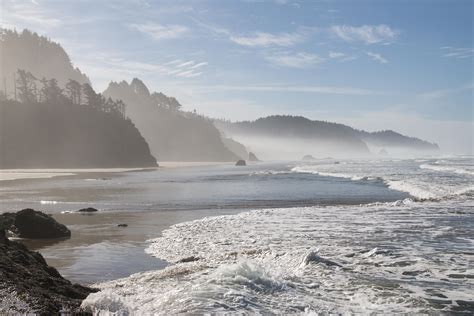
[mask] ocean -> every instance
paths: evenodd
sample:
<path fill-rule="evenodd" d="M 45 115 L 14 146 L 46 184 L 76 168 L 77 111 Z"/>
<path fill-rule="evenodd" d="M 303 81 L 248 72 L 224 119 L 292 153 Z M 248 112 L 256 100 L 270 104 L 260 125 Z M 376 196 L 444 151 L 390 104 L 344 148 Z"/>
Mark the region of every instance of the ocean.
<path fill-rule="evenodd" d="M 49 244 L 30 242 L 64 275 L 76 281 L 96 284 L 102 291 L 91 295 L 82 304 L 93 311 L 135 314 L 217 313 L 397 313 L 474 312 L 474 165 L 473 156 L 412 159 L 343 160 L 325 159 L 309 161 L 257 163 L 244 167 L 229 165 L 200 166 L 117 173 L 97 172 L 68 173 L 52 178 L 3 181 L 0 190 L 0 212 L 30 207 L 48 212 L 72 229 L 73 236 L 70 240 Z M 99 208 L 99 213 L 92 215 L 77 214 L 74 210 L 89 206 Z M 130 227 L 119 229 L 116 225 L 125 221 Z"/>

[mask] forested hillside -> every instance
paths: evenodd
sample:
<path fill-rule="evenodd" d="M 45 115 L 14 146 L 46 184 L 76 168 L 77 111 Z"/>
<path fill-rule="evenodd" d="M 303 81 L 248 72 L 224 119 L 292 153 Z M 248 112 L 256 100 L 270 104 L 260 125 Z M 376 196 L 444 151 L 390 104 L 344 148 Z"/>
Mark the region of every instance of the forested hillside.
<path fill-rule="evenodd" d="M 65 91 L 60 88 L 56 79 L 38 81 L 30 72 L 20 70 L 16 72 L 17 82 L 17 101 L 4 99 L 0 101 L 0 168 L 75 168 L 120 167 L 151 167 L 157 165 L 155 158 L 151 155 L 147 143 L 131 121 L 125 117 L 125 106 L 123 102 L 106 99 L 92 89 L 90 85 L 71 80 L 67 83 Z"/>
<path fill-rule="evenodd" d="M 25 29 L 20 33 L 14 30 L 0 29 L 0 72 L 2 83 L 2 92 L 6 85 L 7 93 L 11 99 L 15 99 L 15 75 L 18 69 L 23 69 L 28 71 L 33 74 L 39 80 L 46 78 L 55 78 L 62 88 L 70 79 L 78 82 L 82 84 L 86 83 L 90 84 L 89 78 L 77 68 L 74 67 L 69 57 L 60 44 L 54 42 L 44 36 L 39 36 L 38 34 Z"/>
<path fill-rule="evenodd" d="M 123 100 L 127 106 L 127 114 L 134 122 L 149 144 L 152 152 L 158 160 L 171 161 L 234 161 L 244 157 L 240 157 L 225 146 L 219 131 L 213 124 L 212 120 L 192 112 L 185 112 L 181 110 L 181 105 L 175 98 L 166 96 L 162 93 L 151 93 L 142 81 L 135 77 L 130 84 L 124 81 L 118 83 L 112 82 L 103 94 L 116 100 Z"/>
<path fill-rule="evenodd" d="M 268 146 L 276 147 L 280 143 L 279 147 L 289 152 L 296 152 L 300 155 L 310 154 L 316 156 L 323 157 L 328 155 L 344 157 L 351 156 L 365 156 L 371 154 L 369 147 L 375 149 L 377 154 L 379 149 L 401 150 L 417 152 L 431 152 L 439 150 L 438 145 L 415 138 L 402 135 L 393 131 L 369 132 L 357 130 L 347 125 L 323 121 L 311 120 L 301 116 L 279 115 L 273 115 L 252 121 L 232 122 L 219 120 L 215 121 L 216 126 L 226 134 L 254 148 L 260 149 L 265 152 L 271 151 L 275 154 L 278 153 Z"/>

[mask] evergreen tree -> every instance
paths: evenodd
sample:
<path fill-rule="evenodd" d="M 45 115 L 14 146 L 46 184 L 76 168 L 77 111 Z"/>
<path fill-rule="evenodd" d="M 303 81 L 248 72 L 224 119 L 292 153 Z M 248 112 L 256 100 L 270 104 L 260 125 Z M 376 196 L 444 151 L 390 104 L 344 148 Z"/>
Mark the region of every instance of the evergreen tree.
<path fill-rule="evenodd" d="M 78 82 L 74 80 L 70 79 L 66 85 L 65 87 L 68 95 L 70 99 L 73 104 L 81 104 L 81 97 L 82 93 L 81 84 Z"/>
<path fill-rule="evenodd" d="M 99 109 L 101 108 L 100 95 L 97 94 L 89 84 L 86 83 L 82 85 L 82 91 L 84 95 L 85 99 L 85 104 L 95 109 Z"/>
<path fill-rule="evenodd" d="M 62 93 L 62 89 L 60 88 L 56 79 L 53 79 L 47 80 L 43 78 L 41 81 L 43 85 L 41 92 L 43 102 L 55 103 L 59 103 L 64 97 Z"/>
<path fill-rule="evenodd" d="M 36 78 L 29 72 L 18 68 L 17 72 L 17 76 L 16 81 L 18 93 L 18 97 L 21 102 L 30 102 L 37 101 L 36 94 L 35 95 L 36 87 L 36 82 L 35 84 Z"/>

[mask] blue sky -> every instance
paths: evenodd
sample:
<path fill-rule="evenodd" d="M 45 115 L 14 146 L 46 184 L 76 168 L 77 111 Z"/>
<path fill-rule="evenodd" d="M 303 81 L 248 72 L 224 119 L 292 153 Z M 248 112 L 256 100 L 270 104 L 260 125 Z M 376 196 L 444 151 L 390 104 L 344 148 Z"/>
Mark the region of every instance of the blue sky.
<path fill-rule="evenodd" d="M 473 55 L 473 0 L 337 1 L 250 0 L 238 1 L 48 1 L 44 0 L 20 1 L 1 0 L 1 24 L 5 27 L 21 29 L 26 27 L 61 43 L 70 55 L 73 63 L 88 75 L 97 91 L 105 89 L 110 81 L 130 80 L 138 76 L 153 90 L 177 97 L 187 109 L 213 116 L 235 120 L 251 119 L 270 114 L 299 114 L 314 119 L 337 121 L 368 130 L 391 129 L 439 143 L 448 152 L 473 152 Z"/>

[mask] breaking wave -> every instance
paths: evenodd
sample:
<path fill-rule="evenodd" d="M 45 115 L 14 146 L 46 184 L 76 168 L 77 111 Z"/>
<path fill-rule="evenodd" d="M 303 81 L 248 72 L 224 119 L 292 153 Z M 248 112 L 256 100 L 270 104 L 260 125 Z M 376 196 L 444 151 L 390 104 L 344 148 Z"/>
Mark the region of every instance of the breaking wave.
<path fill-rule="evenodd" d="M 459 311 L 469 311 L 472 306 L 474 270 L 471 265 L 474 230 L 467 220 L 474 215 L 472 200 L 454 204 L 429 202 L 421 204 L 401 205 L 395 208 L 384 205 L 316 207 L 258 210 L 235 215 L 212 217 L 175 225 L 163 232 L 163 236 L 150 241 L 147 253 L 174 263 L 163 270 L 135 274 L 127 278 L 97 285 L 102 291 L 90 295 L 83 303 L 83 307 L 94 312 L 107 311 L 123 314 L 143 314 L 262 313 L 277 314 L 314 312 L 323 313 L 419 313 Z"/>
<path fill-rule="evenodd" d="M 462 174 L 470 175 L 474 175 L 474 171 L 472 170 L 465 169 L 458 167 L 447 166 L 443 166 L 432 164 L 423 164 L 419 166 L 421 167 L 419 168 L 433 170 L 435 171 Z"/>
<path fill-rule="evenodd" d="M 287 314 L 291 313 L 344 314 L 422 314 L 459 312 L 474 313 L 474 267 L 473 263 L 474 227 L 471 222 L 474 217 L 473 178 L 471 174 L 450 172 L 447 177 L 440 175 L 440 171 L 420 167 L 420 161 L 378 161 L 368 162 L 349 161 L 344 164 L 310 164 L 289 166 L 288 172 L 314 174 L 348 179 L 352 181 L 372 181 L 387 185 L 391 189 L 407 192 L 413 197 L 398 201 L 360 205 L 322 206 L 256 210 L 235 215 L 211 217 L 175 225 L 164 231 L 161 237 L 149 241 L 147 253 L 171 263 L 163 270 L 138 273 L 126 278 L 96 285 L 102 290 L 88 296 L 81 306 L 94 313 L 139 314 Z M 455 162 L 460 166 L 467 162 Z"/>
<path fill-rule="evenodd" d="M 388 164 L 382 161 L 373 161 L 365 163 L 354 161 L 343 165 L 325 164 L 319 164 L 296 166 L 291 169 L 292 172 L 313 174 L 330 177 L 349 179 L 353 181 L 381 181 L 389 188 L 395 190 L 408 193 L 416 200 L 420 201 L 431 200 L 438 200 L 455 198 L 459 196 L 472 195 L 474 191 L 473 183 L 474 179 L 472 170 L 472 161 L 464 161 L 456 165 L 452 162 L 436 161 L 431 164 L 424 164 L 418 165 L 419 161 L 415 160 L 414 163 L 403 161 Z M 451 172 L 452 177 L 440 178 L 438 174 L 440 172 Z"/>

